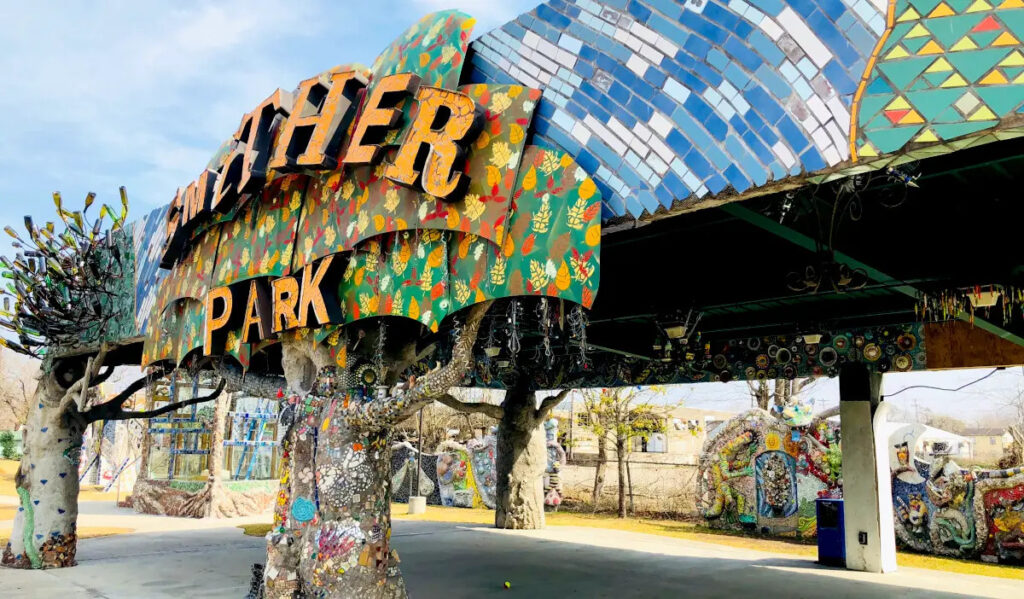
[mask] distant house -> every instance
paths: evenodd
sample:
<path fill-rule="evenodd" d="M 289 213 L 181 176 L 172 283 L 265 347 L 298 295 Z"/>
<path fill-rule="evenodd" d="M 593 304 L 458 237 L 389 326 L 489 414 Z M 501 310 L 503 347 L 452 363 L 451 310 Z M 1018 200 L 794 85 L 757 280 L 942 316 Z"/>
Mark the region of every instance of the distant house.
<path fill-rule="evenodd" d="M 964 436 L 971 440 L 972 452 L 969 458 L 974 462 L 980 464 L 993 465 L 997 463 L 1004 454 L 1004 449 L 1013 443 L 1012 435 L 1003 428 L 971 428 L 964 431 Z"/>
<path fill-rule="evenodd" d="M 655 463 L 683 465 L 696 465 L 708 432 L 718 424 L 732 417 L 734 413 L 683 407 L 678 407 L 660 418 L 662 422 L 659 428 L 665 431 L 653 433 L 644 438 L 639 436 L 631 439 L 632 463 Z M 587 419 L 589 415 L 581 410 L 580 402 L 576 402 L 572 416 L 572 455 L 574 460 L 586 460 L 597 455 L 597 438 L 588 425 Z M 571 406 L 566 401 L 553 411 L 552 416 L 569 423 Z M 614 442 L 609 441 L 607 449 L 610 459 L 614 457 Z M 571 427 L 563 424 L 562 431 Z"/>

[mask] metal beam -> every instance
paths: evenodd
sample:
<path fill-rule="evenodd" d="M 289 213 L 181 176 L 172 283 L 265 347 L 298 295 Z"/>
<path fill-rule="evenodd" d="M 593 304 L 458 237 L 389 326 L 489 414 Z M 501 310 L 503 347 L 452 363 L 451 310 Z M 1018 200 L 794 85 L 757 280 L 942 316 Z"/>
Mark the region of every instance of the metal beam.
<path fill-rule="evenodd" d="M 719 209 L 737 218 L 811 252 L 816 252 L 818 245 L 813 238 L 775 221 L 738 203 L 729 203 L 718 207 Z M 922 299 L 924 292 L 890 276 L 883 272 L 840 251 L 834 251 L 835 260 L 852 268 L 864 270 L 870 279 L 891 286 L 891 288 L 917 300 Z M 955 316 L 960 320 L 971 323 L 975 326 L 1000 338 L 1024 347 L 1024 338 L 976 316 L 972 318 L 970 314 L 961 310 Z"/>

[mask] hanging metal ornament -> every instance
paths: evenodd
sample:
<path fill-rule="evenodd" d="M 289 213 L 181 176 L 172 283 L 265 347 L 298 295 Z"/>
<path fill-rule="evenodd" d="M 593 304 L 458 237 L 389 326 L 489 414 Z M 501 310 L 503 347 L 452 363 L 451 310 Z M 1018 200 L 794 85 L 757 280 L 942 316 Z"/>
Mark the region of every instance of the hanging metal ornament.
<path fill-rule="evenodd" d="M 510 363 L 514 368 L 521 347 L 522 333 L 520 327 L 522 312 L 522 307 L 518 300 L 513 299 L 510 303 L 507 314 L 506 330 L 507 338 L 507 346 L 509 353 Z"/>
<path fill-rule="evenodd" d="M 382 319 L 379 326 L 379 331 L 375 351 L 375 357 L 374 361 L 378 374 L 382 375 L 384 372 L 386 333 L 386 322 Z"/>
<path fill-rule="evenodd" d="M 538 350 L 544 352 L 539 357 L 542 359 L 546 369 L 550 370 L 553 366 L 554 362 L 551 344 L 551 334 L 552 322 L 549 313 L 548 298 L 542 297 L 539 302 L 537 308 L 537 314 L 542 335 L 542 346 Z"/>
<path fill-rule="evenodd" d="M 587 325 L 587 318 L 581 305 L 576 305 L 568 315 L 568 319 L 572 336 L 575 338 L 578 345 L 579 351 L 577 359 L 577 365 L 584 370 L 590 369 L 590 363 L 587 351 L 586 329 Z"/>

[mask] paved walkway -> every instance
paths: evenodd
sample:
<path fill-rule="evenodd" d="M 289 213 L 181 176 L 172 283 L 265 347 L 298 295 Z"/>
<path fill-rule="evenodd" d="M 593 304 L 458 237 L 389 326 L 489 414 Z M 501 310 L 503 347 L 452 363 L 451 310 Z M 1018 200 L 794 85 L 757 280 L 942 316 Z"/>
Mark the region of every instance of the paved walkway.
<path fill-rule="evenodd" d="M 542 531 L 510 532 L 481 526 L 431 522 L 395 521 L 394 545 L 401 554 L 403 571 L 414 597 L 455 599 L 497 596 L 536 599 L 571 597 L 594 598 L 757 597 L 817 598 L 914 597 L 940 599 L 959 597 L 1024 597 L 1024 582 L 954 574 L 936 571 L 908 569 L 882 576 L 818 567 L 807 559 L 630 532 L 561 526 Z M 240 529 L 220 527 L 185 531 L 143 533 L 85 540 L 80 543 L 78 568 L 37 572 L 0 570 L 0 595 L 10 599 L 36 597 L 135 599 L 146 598 L 241 598 L 247 589 L 251 564 L 263 560 L 264 540 L 242 535 Z M 510 592 L 501 588 L 505 579 L 513 584 Z"/>
<path fill-rule="evenodd" d="M 268 522 L 272 520 L 271 511 L 265 514 L 227 520 L 209 519 L 171 518 L 163 516 L 135 513 L 131 508 L 120 508 L 112 501 L 81 501 L 79 505 L 78 527 L 106 527 L 134 529 L 135 533 L 170 531 L 181 531 L 217 528 L 223 528 L 228 524 L 237 526 L 243 524 Z M 7 538 L 13 525 L 13 520 L 0 521 L 0 538 Z"/>

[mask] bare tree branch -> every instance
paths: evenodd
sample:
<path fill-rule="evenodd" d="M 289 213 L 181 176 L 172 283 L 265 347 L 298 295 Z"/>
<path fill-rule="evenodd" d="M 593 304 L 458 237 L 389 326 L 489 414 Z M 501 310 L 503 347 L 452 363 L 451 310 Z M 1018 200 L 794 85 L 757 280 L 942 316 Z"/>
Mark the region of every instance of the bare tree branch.
<path fill-rule="evenodd" d="M 209 395 L 192 398 L 188 400 L 178 402 L 166 405 L 154 410 L 144 411 L 130 411 L 118 410 L 109 415 L 103 417 L 104 420 L 121 420 L 151 418 L 185 407 L 215 399 L 221 394 L 227 384 L 226 380 L 222 378 L 215 391 Z"/>
<path fill-rule="evenodd" d="M 165 369 L 162 368 L 151 375 L 142 377 L 134 381 L 130 384 L 116 396 L 105 402 L 94 406 L 82 414 L 87 422 L 110 419 L 109 415 L 117 413 L 128 399 L 141 389 L 145 388 L 149 381 L 160 378 L 167 374 Z"/>
<path fill-rule="evenodd" d="M 101 384 L 107 381 L 111 376 L 115 370 L 115 366 L 112 365 L 107 367 L 105 371 L 99 373 L 92 381 L 93 386 Z"/>
<path fill-rule="evenodd" d="M 549 412 L 564 400 L 571 391 L 571 389 L 564 389 L 557 394 L 546 398 L 541 403 L 541 404 L 534 413 L 534 419 L 537 420 L 545 418 Z"/>
<path fill-rule="evenodd" d="M 355 412 L 346 418 L 352 426 L 363 428 L 369 427 L 378 428 L 402 421 L 418 410 L 424 405 L 442 395 L 449 393 L 450 389 L 458 384 L 472 363 L 473 356 L 472 351 L 484 316 L 491 305 L 493 301 L 486 301 L 469 308 L 465 324 L 459 338 L 452 351 L 452 357 L 448 363 L 443 365 L 412 382 L 409 388 L 393 396 L 378 398 L 364 404 Z"/>
<path fill-rule="evenodd" d="M 448 407 L 464 413 L 480 413 L 495 419 L 501 419 L 503 412 L 503 406 L 481 402 L 465 402 L 458 399 L 449 393 L 440 396 L 433 398 L 438 402 Z"/>

